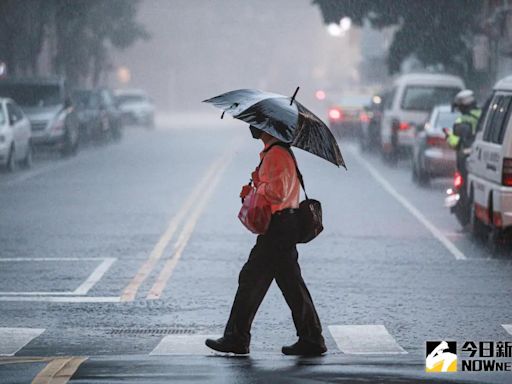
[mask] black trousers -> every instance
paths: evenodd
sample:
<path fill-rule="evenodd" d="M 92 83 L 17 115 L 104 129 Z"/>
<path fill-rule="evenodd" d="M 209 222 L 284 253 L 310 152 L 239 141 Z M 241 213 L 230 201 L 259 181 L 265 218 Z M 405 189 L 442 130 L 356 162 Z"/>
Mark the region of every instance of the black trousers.
<path fill-rule="evenodd" d="M 298 216 L 290 210 L 285 210 L 273 215 L 268 231 L 263 235 L 258 235 L 256 244 L 251 251 L 249 258 L 243 267 L 239 275 L 239 285 L 225 330 L 224 337 L 244 345 L 249 345 L 251 336 L 250 331 L 253 320 L 260 305 L 273 280 L 275 280 L 291 310 L 293 319 L 299 339 L 322 345 L 324 344 L 321 324 L 309 292 L 301 275 L 296 246 L 298 235 Z"/>

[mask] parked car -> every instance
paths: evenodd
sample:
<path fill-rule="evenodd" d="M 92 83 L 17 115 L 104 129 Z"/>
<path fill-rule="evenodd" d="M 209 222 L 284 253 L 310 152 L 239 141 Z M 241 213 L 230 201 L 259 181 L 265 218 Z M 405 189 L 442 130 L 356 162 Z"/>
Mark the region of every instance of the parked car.
<path fill-rule="evenodd" d="M 512 76 L 508 76 L 495 84 L 490 102 L 483 112 L 476 137 L 471 147 L 471 153 L 467 159 L 468 179 L 466 184 L 470 214 L 470 230 L 475 236 L 480 237 L 490 235 L 490 243 L 494 245 L 503 243 L 511 238 L 512 234 L 512 122 L 511 118 L 512 108 Z"/>
<path fill-rule="evenodd" d="M 381 151 L 385 159 L 394 162 L 400 154 L 411 154 L 416 134 L 416 126 L 424 124 L 430 112 L 435 105 L 451 103 L 455 95 L 461 90 L 465 88 L 463 80 L 457 76 L 425 73 L 426 74 L 411 74 L 403 75 L 396 79 L 385 101 L 381 127 Z"/>
<path fill-rule="evenodd" d="M 78 146 L 79 125 L 77 115 L 67 94 L 64 81 L 61 77 L 53 79 L 10 79 L 0 80 L 0 96 L 10 98 L 16 101 L 21 107 L 31 123 L 32 135 L 32 144 L 36 146 L 56 148 L 64 155 L 75 153 Z"/>
<path fill-rule="evenodd" d="M 425 184 L 429 182 L 431 178 L 453 176 L 456 169 L 456 154 L 454 150 L 448 146 L 445 135 L 443 130 L 447 128 L 451 130 L 455 121 L 461 113 L 453 112 L 450 104 L 434 107 L 428 118 L 426 123 L 422 126 L 418 126 L 418 132 L 415 139 L 413 149 L 413 159 L 412 172 L 413 180 L 420 184 Z"/>
<path fill-rule="evenodd" d="M 79 123 L 79 138 L 81 143 L 89 143 L 95 139 L 96 111 L 90 107 L 92 90 L 84 89 L 79 89 L 72 92 L 72 98 L 73 104 L 76 110 Z"/>
<path fill-rule="evenodd" d="M 361 125 L 361 115 L 364 111 L 364 107 L 370 104 L 371 100 L 371 95 L 363 94 L 349 94 L 341 97 L 336 103 L 332 104 L 328 111 L 328 117 L 329 127 L 332 133 L 337 137 L 357 137 L 360 135 Z"/>
<path fill-rule="evenodd" d="M 365 107 L 360 117 L 361 125 L 361 129 L 359 137 L 360 145 L 361 150 L 366 151 L 380 148 L 380 129 L 383 107 L 383 102 L 386 94 L 374 95 L 372 98 L 371 104 Z"/>
<path fill-rule="evenodd" d="M 73 98 L 75 102 L 80 123 L 80 129 L 81 135 L 84 141 L 107 141 L 111 139 L 118 140 L 122 138 L 122 128 L 121 113 L 117 107 L 111 91 L 105 88 L 92 90 L 86 89 L 75 90 L 73 93 Z"/>
<path fill-rule="evenodd" d="M 121 112 L 123 123 L 133 125 L 142 125 L 150 128 L 154 127 L 154 117 L 155 109 L 152 99 L 142 90 L 117 90 L 115 93 L 116 101 L 117 105 Z"/>
<path fill-rule="evenodd" d="M 29 168 L 32 164 L 31 129 L 30 122 L 21 109 L 14 101 L 8 98 L 0 98 L 0 165 L 6 168 L 8 171 L 13 172 L 16 168 L 18 162 L 24 167 Z"/>

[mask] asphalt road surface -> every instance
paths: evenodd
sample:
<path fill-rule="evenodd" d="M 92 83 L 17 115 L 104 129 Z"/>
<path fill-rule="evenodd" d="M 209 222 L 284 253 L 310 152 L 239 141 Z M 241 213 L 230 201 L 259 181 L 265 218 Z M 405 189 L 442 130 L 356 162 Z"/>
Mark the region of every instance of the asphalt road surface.
<path fill-rule="evenodd" d="M 492 256 L 486 245 L 472 241 L 443 206 L 444 192 L 451 181 L 443 179 L 423 188 L 413 185 L 407 160 L 391 169 L 374 154 L 361 154 L 353 143 L 340 143 L 348 168 L 348 172 L 296 149 L 309 194 L 323 203 L 325 231 L 312 243 L 299 246 L 301 268 L 322 321 L 329 352 L 322 358 L 298 358 L 281 356 L 280 347 L 296 341 L 290 312 L 274 283 L 255 318 L 250 356 L 241 358 L 214 354 L 202 345 L 208 335 L 221 335 L 236 290 L 238 273 L 255 239 L 238 221 L 239 191 L 257 164 L 261 143 L 252 140 L 245 125 L 216 118 L 180 127 L 161 125 L 154 131 L 128 129 L 122 143 L 84 150 L 71 159 L 43 158 L 32 170 L 0 175 L 0 383 L 196 383 L 298 383 L 321 382 L 409 383 L 414 382 L 512 382 L 512 372 L 496 373 L 468 372 L 425 374 L 426 340 L 457 340 L 459 352 L 464 341 L 512 341 L 511 271 L 511 250 Z"/>

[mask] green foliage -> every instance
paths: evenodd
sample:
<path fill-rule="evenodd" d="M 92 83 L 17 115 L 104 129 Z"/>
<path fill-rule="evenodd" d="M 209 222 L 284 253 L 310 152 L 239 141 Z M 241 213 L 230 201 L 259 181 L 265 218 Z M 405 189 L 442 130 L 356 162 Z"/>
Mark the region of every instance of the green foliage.
<path fill-rule="evenodd" d="M 44 42 L 47 41 L 53 48 L 53 68 L 55 73 L 65 75 L 71 84 L 81 84 L 88 78 L 95 84 L 104 70 L 108 68 L 108 52 L 113 47 L 120 49 L 127 48 L 139 39 L 147 39 L 149 36 L 144 27 L 135 20 L 139 0 L 0 0 L 0 59 L 7 62 L 10 73 L 21 75 L 37 75 L 37 62 Z"/>
<path fill-rule="evenodd" d="M 380 28 L 396 25 L 398 27 L 389 50 L 388 63 L 389 71 L 393 73 L 399 71 L 401 63 L 409 56 L 414 55 L 426 65 L 432 65 L 441 64 L 449 70 L 467 77 L 473 69 L 471 58 L 471 46 L 472 36 L 478 28 L 480 13 L 483 1 L 479 0 L 315 0 L 312 2 L 320 7 L 325 23 L 338 22 L 344 16 L 350 17 L 355 24 L 362 25 L 365 19 L 369 20 L 373 27 Z"/>

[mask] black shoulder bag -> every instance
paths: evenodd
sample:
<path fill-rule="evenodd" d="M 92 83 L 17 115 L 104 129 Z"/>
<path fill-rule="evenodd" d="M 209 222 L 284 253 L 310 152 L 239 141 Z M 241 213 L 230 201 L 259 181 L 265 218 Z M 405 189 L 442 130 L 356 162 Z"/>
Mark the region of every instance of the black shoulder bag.
<path fill-rule="evenodd" d="M 278 142 L 273 145 L 278 145 L 288 150 L 294 161 L 298 178 L 305 195 L 305 200 L 301 201 L 298 208 L 299 212 L 300 231 L 298 243 L 308 243 L 316 237 L 323 231 L 322 216 L 322 209 L 320 201 L 313 199 L 309 199 L 305 187 L 302 175 L 300 171 L 295 157 L 290 147 L 290 145 L 282 142 Z"/>

